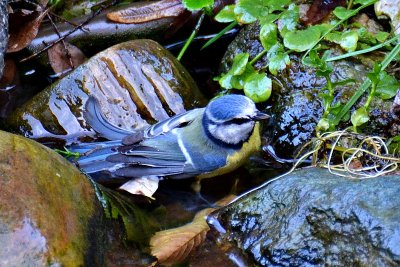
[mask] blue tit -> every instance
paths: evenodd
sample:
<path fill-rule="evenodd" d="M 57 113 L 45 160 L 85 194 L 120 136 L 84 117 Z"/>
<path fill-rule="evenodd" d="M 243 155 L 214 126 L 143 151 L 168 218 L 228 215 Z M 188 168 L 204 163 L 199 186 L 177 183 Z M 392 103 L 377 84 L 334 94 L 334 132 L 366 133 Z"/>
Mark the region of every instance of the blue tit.
<path fill-rule="evenodd" d="M 268 118 L 268 115 L 259 111 L 251 99 L 241 95 L 226 95 L 213 100 L 204 108 L 200 108 L 176 115 L 164 121 L 158 123 L 144 130 L 133 133 L 123 130 L 108 123 L 100 111 L 98 104 L 92 97 L 87 102 L 85 116 L 93 128 L 107 138 L 116 140 L 106 142 L 83 145 L 71 148 L 74 152 L 87 152 L 77 162 L 81 170 L 92 176 L 97 181 L 101 181 L 103 177 L 112 177 L 121 182 L 129 179 L 150 176 L 178 179 L 191 177 L 206 178 L 223 174 L 231 171 L 241 166 L 248 157 L 260 148 L 261 144 L 259 121 Z"/>

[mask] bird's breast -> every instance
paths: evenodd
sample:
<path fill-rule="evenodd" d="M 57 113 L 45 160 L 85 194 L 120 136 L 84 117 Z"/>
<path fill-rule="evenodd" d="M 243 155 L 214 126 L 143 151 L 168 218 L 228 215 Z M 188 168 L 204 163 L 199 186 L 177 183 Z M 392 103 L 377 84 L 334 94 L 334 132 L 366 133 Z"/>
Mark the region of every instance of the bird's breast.
<path fill-rule="evenodd" d="M 253 131 L 251 135 L 247 141 L 243 143 L 242 147 L 236 151 L 234 150 L 228 154 L 226 160 L 226 164 L 220 168 L 197 176 L 200 179 L 213 177 L 215 176 L 224 174 L 232 171 L 239 167 L 254 153 L 261 147 L 260 126 L 259 122 L 257 122 L 254 127 Z"/>

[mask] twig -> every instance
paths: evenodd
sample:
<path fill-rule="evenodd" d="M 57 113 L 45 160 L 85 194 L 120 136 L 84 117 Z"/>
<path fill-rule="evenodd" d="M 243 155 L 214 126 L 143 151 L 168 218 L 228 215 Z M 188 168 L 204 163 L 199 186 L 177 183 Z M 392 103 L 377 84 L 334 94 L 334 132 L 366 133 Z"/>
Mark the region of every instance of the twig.
<path fill-rule="evenodd" d="M 71 68 L 73 69 L 74 67 L 72 60 L 72 57 L 68 49 L 64 40 L 61 41 L 61 42 L 64 48 L 66 56 L 67 56 L 68 62 Z M 59 37 L 60 39 L 61 35 L 58 29 L 53 20 L 49 14 L 47 14 L 47 16 L 56 33 Z"/>
<path fill-rule="evenodd" d="M 21 62 L 21 63 L 31 59 L 37 56 L 46 51 L 53 46 L 58 43 L 62 41 L 67 37 L 76 31 L 80 29 L 87 24 L 103 11 L 105 9 L 109 8 L 109 7 L 114 5 L 119 0 L 114 0 L 107 5 L 102 8 L 99 9 L 92 13 L 92 14 L 88 19 L 81 23 L 73 29 L 68 32 L 64 35 L 56 40 L 52 43 L 44 47 L 44 48 L 37 52 L 19 61 Z"/>

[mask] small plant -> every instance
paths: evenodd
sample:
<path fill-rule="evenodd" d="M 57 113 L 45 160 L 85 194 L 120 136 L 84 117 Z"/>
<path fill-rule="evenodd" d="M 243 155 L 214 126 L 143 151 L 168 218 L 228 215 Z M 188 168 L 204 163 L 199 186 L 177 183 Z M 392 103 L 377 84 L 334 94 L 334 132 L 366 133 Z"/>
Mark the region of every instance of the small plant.
<path fill-rule="evenodd" d="M 215 78 L 227 92 L 232 89 L 244 90 L 244 93 L 256 102 L 266 101 L 270 97 L 272 89 L 272 83 L 269 75 L 275 75 L 290 64 L 289 55 L 293 53 L 303 53 L 302 61 L 305 65 L 315 68 L 317 76 L 324 77 L 326 81 L 326 85 L 319 94 L 323 103 L 324 112 L 317 128 L 317 132 L 323 132 L 329 130 L 334 130 L 340 121 L 350 119 L 349 112 L 361 95 L 369 91 L 368 99 L 364 106 L 358 109 L 352 114 L 351 119 L 355 130 L 369 119 L 369 106 L 373 98 L 377 96 L 386 99 L 393 97 L 399 83 L 395 78 L 383 71 L 388 64 L 395 59 L 400 50 L 398 43 L 393 49 L 390 44 L 397 41 L 398 36 L 390 38 L 390 33 L 381 31 L 373 34 L 357 22 L 348 23 L 348 19 L 356 15 L 363 9 L 374 4 L 378 0 L 361 0 L 349 1 L 347 7 L 336 7 L 333 13 L 335 17 L 328 24 L 324 23 L 306 27 L 299 24 L 299 7 L 289 0 L 280 1 L 276 0 L 238 0 L 235 4 L 226 6 L 214 17 L 218 22 L 230 24 L 214 38 L 208 41 L 203 47 L 207 47 L 228 30 L 238 25 L 256 23 L 260 24 L 259 38 L 264 50 L 251 59 L 249 53 L 242 53 L 235 56 L 230 70 Z M 379 71 L 376 67 L 346 105 L 333 102 L 336 86 L 355 81 L 346 80 L 333 83 L 330 77 L 332 70 L 331 62 L 345 58 L 371 52 L 378 49 L 390 50 Z M 342 55 L 331 57 L 329 51 L 328 43 L 335 43 L 348 53 Z M 255 69 L 254 65 L 261 57 L 267 63 L 259 69 Z M 269 70 L 267 75 L 264 71 Z"/>
<path fill-rule="evenodd" d="M 56 149 L 54 149 L 54 151 L 67 158 L 72 158 L 76 160 L 77 159 L 82 155 L 78 152 L 73 152 L 69 150 L 65 147 L 64 146 L 64 150 Z"/>

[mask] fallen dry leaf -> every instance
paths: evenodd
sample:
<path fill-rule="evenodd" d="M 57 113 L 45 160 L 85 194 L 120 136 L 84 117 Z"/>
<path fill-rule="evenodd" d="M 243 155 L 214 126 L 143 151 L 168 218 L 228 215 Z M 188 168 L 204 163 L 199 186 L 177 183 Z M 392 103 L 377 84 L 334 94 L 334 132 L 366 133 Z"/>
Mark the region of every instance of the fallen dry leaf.
<path fill-rule="evenodd" d="M 21 50 L 31 43 L 38 33 L 39 27 L 45 15 L 47 14 L 48 10 L 44 10 L 40 5 L 36 5 L 32 2 L 30 7 L 28 7 L 32 9 L 22 8 L 17 8 L 15 9 L 11 8 L 11 13 L 9 13 L 9 36 L 7 52 L 9 53 L 16 52 Z"/>
<path fill-rule="evenodd" d="M 125 183 L 121 186 L 118 188 L 128 192 L 135 195 L 141 195 L 154 199 L 152 196 L 158 188 L 159 179 L 157 177 L 153 176 L 146 176 L 148 177 L 143 177 L 132 179 Z"/>
<path fill-rule="evenodd" d="M 157 232 L 150 240 L 151 254 L 157 258 L 159 263 L 167 265 L 170 265 L 182 262 L 192 251 L 202 244 L 205 239 L 207 233 L 210 229 L 206 221 L 206 216 L 217 208 L 208 208 L 200 211 L 196 214 L 192 222 L 180 227 Z M 237 197 L 233 195 L 228 195 L 228 196 L 215 203 L 219 206 L 226 205 Z"/>
<path fill-rule="evenodd" d="M 127 8 L 120 10 L 108 13 L 107 18 L 112 21 L 120 23 L 133 23 L 142 23 L 159 19 L 169 17 L 175 17 L 181 15 L 185 10 L 180 0 L 162 0 L 162 1 L 146 3 L 137 3 Z"/>
<path fill-rule="evenodd" d="M 48 50 L 49 61 L 51 66 L 53 70 L 56 74 L 63 74 L 60 76 L 65 76 L 69 70 L 72 70 L 83 63 L 87 59 L 83 53 L 80 49 L 73 45 L 65 42 L 63 43 L 61 42 L 54 45 L 50 48 Z"/>

